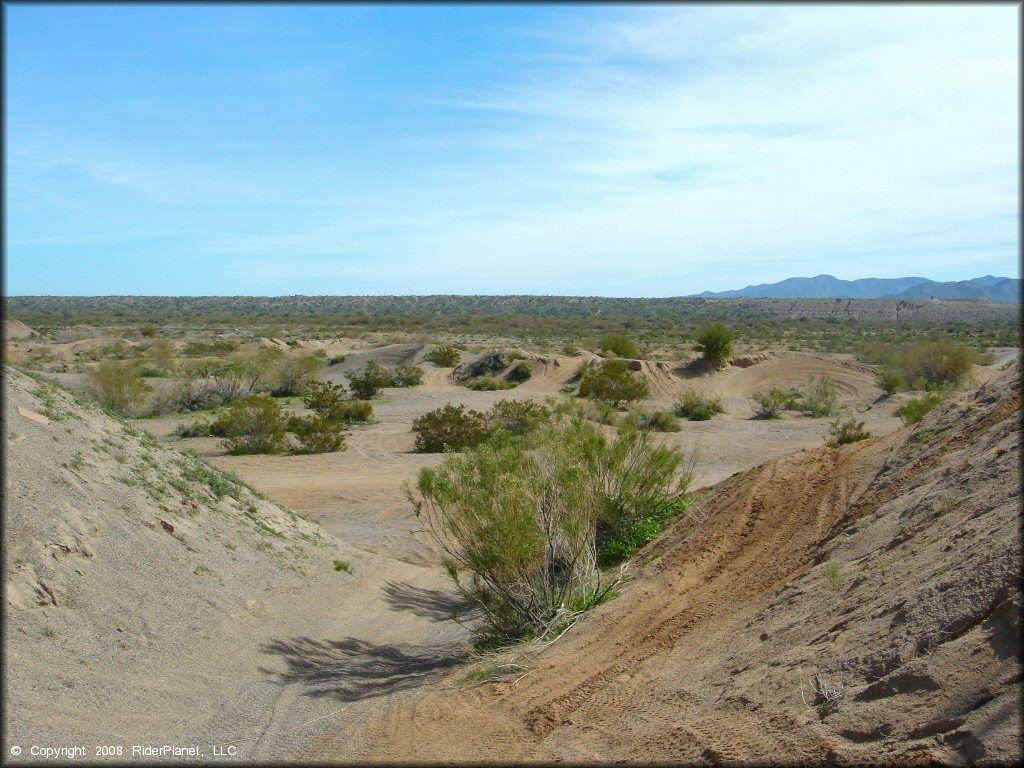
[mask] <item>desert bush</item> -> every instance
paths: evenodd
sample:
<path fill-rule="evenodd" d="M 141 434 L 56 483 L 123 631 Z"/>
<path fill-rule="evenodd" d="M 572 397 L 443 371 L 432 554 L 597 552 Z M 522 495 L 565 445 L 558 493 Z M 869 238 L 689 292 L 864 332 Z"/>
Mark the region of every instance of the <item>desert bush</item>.
<path fill-rule="evenodd" d="M 605 401 L 616 407 L 621 407 L 628 403 L 642 399 L 649 394 L 649 388 L 646 382 L 641 378 L 634 377 L 625 360 L 619 359 L 608 359 L 599 366 L 587 366 L 581 376 L 578 388 L 579 396 Z"/>
<path fill-rule="evenodd" d="M 598 565 L 599 544 L 611 539 L 612 523 L 616 532 L 625 530 L 624 522 L 682 494 L 675 476 L 682 454 L 651 446 L 645 434 L 633 430 L 610 440 L 586 422 L 576 421 L 568 425 L 543 427 L 529 438 L 497 439 L 461 455 L 448 455 L 440 467 L 421 469 L 416 488 L 418 495 L 407 489 L 411 504 L 447 556 L 446 567 L 460 592 L 479 606 L 491 630 L 510 640 L 547 630 L 574 606 L 598 603 L 611 585 L 604 580 Z"/>
<path fill-rule="evenodd" d="M 189 357 L 223 357 L 238 349 L 238 342 L 230 340 L 202 341 L 194 340 L 186 343 L 183 352 L 184 356 Z"/>
<path fill-rule="evenodd" d="M 568 356 L 572 356 L 576 355 L 579 351 L 579 347 L 576 343 L 570 342 L 566 342 L 562 344 L 561 349 L 562 354 Z"/>
<path fill-rule="evenodd" d="M 143 337 L 149 338 L 154 337 L 158 333 L 159 329 L 156 325 L 149 324 L 145 324 L 139 328 L 139 335 Z"/>
<path fill-rule="evenodd" d="M 289 447 L 286 434 L 287 430 L 287 422 L 282 414 L 280 405 L 267 395 L 256 394 L 247 396 L 234 400 L 225 412 L 213 423 L 215 428 L 225 435 L 224 445 L 231 454 L 277 454 L 286 452 Z"/>
<path fill-rule="evenodd" d="M 419 367 L 406 364 L 398 364 L 392 374 L 392 386 L 399 387 L 411 387 L 421 385 L 425 371 Z"/>
<path fill-rule="evenodd" d="M 204 420 L 199 420 L 190 424 L 184 423 L 177 425 L 174 435 L 185 438 L 206 437 L 227 437 L 223 430 L 223 426 L 216 423 Z"/>
<path fill-rule="evenodd" d="M 523 435 L 533 430 L 549 419 L 551 413 L 546 407 L 531 401 L 524 401 L 503 399 L 494 404 L 487 414 L 489 421 L 493 428 L 500 428 L 517 435 Z"/>
<path fill-rule="evenodd" d="M 506 380 L 518 384 L 531 378 L 533 373 L 533 368 L 531 363 L 526 360 L 521 360 L 514 366 L 510 370 L 506 375 Z"/>
<path fill-rule="evenodd" d="M 845 420 L 835 419 L 830 425 L 830 434 L 826 441 L 827 446 L 836 447 L 866 439 L 871 437 L 870 431 L 865 430 L 863 421 L 859 422 L 852 416 Z"/>
<path fill-rule="evenodd" d="M 385 367 L 375 360 L 369 360 L 363 370 L 346 372 L 345 376 L 349 381 L 349 390 L 354 398 L 367 400 L 379 395 L 382 389 L 387 386 L 392 386 L 393 379 L 390 373 Z"/>
<path fill-rule="evenodd" d="M 945 399 L 944 395 L 939 392 L 930 392 L 920 397 L 911 399 L 903 406 L 897 409 L 897 413 L 907 425 L 919 423 L 924 417 L 928 413 Z"/>
<path fill-rule="evenodd" d="M 146 360 L 151 367 L 159 370 L 168 371 L 172 371 L 176 366 L 176 348 L 173 342 L 169 339 L 157 339 L 148 345 L 145 350 L 145 356 Z"/>
<path fill-rule="evenodd" d="M 454 367 L 458 365 L 461 359 L 459 350 L 452 346 L 446 345 L 442 345 L 436 347 L 424 356 L 424 359 L 440 367 Z"/>
<path fill-rule="evenodd" d="M 225 370 L 240 382 L 240 390 L 246 393 L 254 393 L 260 391 L 270 391 L 272 388 L 270 380 L 281 363 L 284 354 L 283 350 L 277 347 L 258 347 L 258 348 L 237 351 L 228 356 L 228 365 Z"/>
<path fill-rule="evenodd" d="M 637 429 L 661 432 L 676 432 L 680 430 L 679 424 L 674 414 L 664 410 L 644 411 L 636 410 L 629 415 L 629 420 Z"/>
<path fill-rule="evenodd" d="M 415 434 L 414 450 L 418 452 L 442 452 L 446 450 L 458 451 L 481 444 L 491 435 L 492 425 L 487 415 L 474 410 L 467 410 L 464 405 L 449 405 L 427 413 L 413 421 L 412 430 Z"/>
<path fill-rule="evenodd" d="M 323 419 L 345 423 L 366 422 L 372 417 L 372 404 L 362 400 L 345 398 L 345 391 L 341 386 L 322 381 L 314 381 L 307 384 L 303 398 L 304 405 L 314 411 Z"/>
<path fill-rule="evenodd" d="M 700 352 L 704 358 L 712 360 L 722 360 L 732 355 L 732 344 L 735 338 L 735 334 L 723 324 L 715 322 L 707 325 L 697 334 L 695 350 Z"/>
<path fill-rule="evenodd" d="M 138 366 L 134 364 L 123 364 L 109 360 L 100 363 L 89 372 L 89 382 L 91 390 L 101 404 L 115 413 L 125 416 L 136 415 L 140 405 L 151 388 L 141 377 Z"/>
<path fill-rule="evenodd" d="M 962 382 L 980 356 L 978 351 L 960 343 L 947 341 L 920 342 L 906 346 L 897 356 L 896 366 L 907 382 L 914 382 L 923 379 L 927 384 L 957 386 Z"/>
<path fill-rule="evenodd" d="M 783 390 L 779 387 L 773 387 L 766 391 L 762 391 L 754 392 L 751 397 L 758 406 L 755 410 L 755 418 L 762 419 L 774 419 L 781 418 L 781 413 L 790 400 L 790 396 Z"/>
<path fill-rule="evenodd" d="M 343 354 L 331 356 L 328 361 L 327 365 L 332 366 L 345 362 L 347 358 L 347 355 Z"/>
<path fill-rule="evenodd" d="M 189 412 L 214 408 L 223 404 L 223 399 L 211 381 L 207 379 L 187 379 L 179 384 L 170 394 L 168 412 Z"/>
<path fill-rule="evenodd" d="M 673 403 L 673 413 L 677 416 L 689 419 L 694 421 L 709 420 L 717 414 L 726 413 L 719 397 L 703 396 L 692 390 L 687 390 Z"/>
<path fill-rule="evenodd" d="M 476 360 L 463 367 L 458 373 L 463 380 L 470 380 L 485 377 L 489 377 L 508 366 L 511 361 L 508 353 L 501 349 L 491 349 Z"/>
<path fill-rule="evenodd" d="M 337 452 L 345 449 L 344 422 L 336 419 L 317 414 L 310 417 L 296 416 L 291 417 L 288 422 L 288 429 L 294 433 L 302 448 L 297 452 L 314 454 Z"/>
<path fill-rule="evenodd" d="M 305 351 L 280 358 L 271 375 L 273 383 L 271 391 L 274 396 L 291 396 L 301 394 L 314 375 L 323 365 L 322 360 L 313 353 Z"/>
<path fill-rule="evenodd" d="M 890 367 L 887 367 L 880 371 L 876 380 L 877 384 L 887 395 L 891 395 L 907 384 L 899 372 Z"/>
<path fill-rule="evenodd" d="M 833 380 L 827 375 L 823 375 L 817 380 L 811 380 L 806 390 L 802 391 L 799 406 L 799 410 L 809 416 L 819 418 L 832 415 L 835 410 L 837 401 L 837 392 Z"/>
<path fill-rule="evenodd" d="M 639 354 L 637 347 L 634 342 L 622 334 L 614 333 L 609 333 L 601 337 L 598 344 L 600 351 L 618 358 L 633 359 L 638 358 Z"/>
<path fill-rule="evenodd" d="M 503 379 L 499 379 L 491 376 L 480 376 L 463 381 L 463 384 L 468 388 L 477 391 L 494 391 L 510 389 L 515 387 L 517 383 Z"/>

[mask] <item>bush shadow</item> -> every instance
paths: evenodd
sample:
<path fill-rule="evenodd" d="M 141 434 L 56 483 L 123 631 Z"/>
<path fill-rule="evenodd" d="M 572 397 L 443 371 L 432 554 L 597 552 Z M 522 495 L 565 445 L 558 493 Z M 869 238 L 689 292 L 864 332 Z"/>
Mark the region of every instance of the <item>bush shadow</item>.
<path fill-rule="evenodd" d="M 387 581 L 383 589 L 384 599 L 393 610 L 406 611 L 435 622 L 455 620 L 474 611 L 475 606 L 473 602 L 459 595 L 440 590 L 416 587 L 404 582 L 395 582 Z"/>

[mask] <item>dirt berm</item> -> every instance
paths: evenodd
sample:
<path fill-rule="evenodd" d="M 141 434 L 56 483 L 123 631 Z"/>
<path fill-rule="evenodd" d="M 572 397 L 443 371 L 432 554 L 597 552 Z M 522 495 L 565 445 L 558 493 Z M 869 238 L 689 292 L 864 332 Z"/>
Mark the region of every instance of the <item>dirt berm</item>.
<path fill-rule="evenodd" d="M 454 673 L 441 690 L 395 703 L 373 722 L 322 735 L 300 757 L 395 761 L 748 762 L 1012 763 L 1021 761 L 1021 629 L 1020 368 L 1015 365 L 977 390 L 959 395 L 936 408 L 921 422 L 887 436 L 834 449 L 811 449 L 784 456 L 719 483 L 692 518 L 681 519 L 642 552 L 620 596 L 595 610 L 542 655 L 537 668 L 515 683 L 494 681 L 470 688 Z"/>

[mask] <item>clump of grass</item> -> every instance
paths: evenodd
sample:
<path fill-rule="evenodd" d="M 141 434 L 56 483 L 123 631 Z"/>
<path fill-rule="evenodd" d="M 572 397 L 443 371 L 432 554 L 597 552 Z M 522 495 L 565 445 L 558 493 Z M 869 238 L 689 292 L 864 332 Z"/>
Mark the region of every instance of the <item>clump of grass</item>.
<path fill-rule="evenodd" d="M 897 414 L 903 419 L 906 424 L 915 424 L 921 421 L 927 413 L 928 413 L 944 400 L 943 394 L 939 392 L 930 392 L 920 397 L 914 398 L 897 410 Z"/>
<path fill-rule="evenodd" d="M 665 432 L 676 432 L 681 430 L 678 421 L 671 412 L 663 410 L 658 410 L 647 412 L 637 410 L 632 412 L 628 417 L 637 428 L 650 431 Z"/>
<path fill-rule="evenodd" d="M 695 421 L 709 420 L 717 414 L 726 413 L 719 397 L 703 396 L 692 390 L 687 390 L 673 403 L 673 411 L 676 416 Z"/>
<path fill-rule="evenodd" d="M 866 439 L 871 437 L 871 432 L 864 429 L 865 422 L 861 421 L 857 422 L 855 418 L 851 416 L 846 421 L 842 421 L 838 418 L 830 424 L 830 437 L 826 440 L 826 444 L 830 447 L 836 447 Z"/>
<path fill-rule="evenodd" d="M 343 560 L 335 559 L 333 563 L 335 571 L 340 572 L 344 572 L 354 576 L 354 570 L 350 563 Z"/>
<path fill-rule="evenodd" d="M 840 562 L 830 558 L 826 565 L 826 576 L 829 582 L 834 588 L 839 589 L 843 586 L 843 579 Z"/>

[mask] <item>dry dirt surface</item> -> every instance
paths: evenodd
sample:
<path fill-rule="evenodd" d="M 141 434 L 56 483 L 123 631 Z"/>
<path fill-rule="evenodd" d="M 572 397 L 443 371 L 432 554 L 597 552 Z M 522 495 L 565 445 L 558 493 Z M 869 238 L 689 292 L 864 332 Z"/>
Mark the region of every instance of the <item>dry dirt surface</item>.
<path fill-rule="evenodd" d="M 6 365 L 4 372 L 4 695 L 3 755 L 12 763 L 32 759 L 26 745 L 59 747 L 85 743 L 91 761 L 93 745 L 117 745 L 126 750 L 121 762 L 132 760 L 132 745 L 197 745 L 203 752 L 192 761 L 211 762 L 213 746 L 234 747 L 236 761 L 275 761 L 343 718 L 361 717 L 388 697 L 418 684 L 458 662 L 467 632 L 449 617 L 462 606 L 448 594 L 440 567 L 429 568 L 353 546 L 201 461 L 159 445 L 152 437 Z M 336 560 L 349 564 L 351 573 L 334 569 Z M 25 749 L 20 758 L 10 755 L 13 744 Z"/>
<path fill-rule="evenodd" d="M 1021 762 L 1021 609 L 1020 367 L 1015 365 L 978 389 L 944 402 L 917 425 L 838 449 L 814 448 L 788 454 L 722 482 L 691 516 L 680 520 L 639 555 L 634 573 L 617 598 L 596 609 L 542 655 L 534 671 L 515 681 L 490 682 L 470 689 L 454 674 L 429 694 L 391 702 L 385 715 L 321 736 L 295 759 L 481 762 L 779 762 L 814 764 L 825 762 L 1008 764 Z"/>

